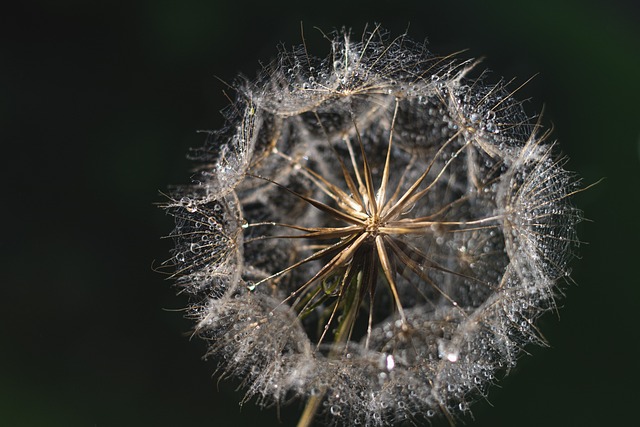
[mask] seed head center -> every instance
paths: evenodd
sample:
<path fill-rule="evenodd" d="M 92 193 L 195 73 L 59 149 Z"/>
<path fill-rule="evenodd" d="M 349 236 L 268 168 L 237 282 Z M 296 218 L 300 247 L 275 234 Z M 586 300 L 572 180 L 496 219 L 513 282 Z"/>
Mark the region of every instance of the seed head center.
<path fill-rule="evenodd" d="M 374 215 L 367 218 L 365 222 L 365 230 L 370 236 L 375 238 L 379 233 L 379 229 L 382 225 L 382 220 L 379 215 Z"/>

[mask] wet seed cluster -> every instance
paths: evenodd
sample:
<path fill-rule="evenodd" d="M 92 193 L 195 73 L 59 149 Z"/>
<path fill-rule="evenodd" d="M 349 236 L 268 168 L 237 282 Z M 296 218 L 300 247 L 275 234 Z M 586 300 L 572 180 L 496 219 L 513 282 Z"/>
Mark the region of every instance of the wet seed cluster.
<path fill-rule="evenodd" d="M 576 178 L 566 171 L 536 119 L 526 115 L 506 83 L 487 84 L 485 76 L 469 77 L 477 63 L 432 54 L 422 45 L 402 36 L 393 39 L 377 27 L 356 39 L 345 31 L 333 34 L 328 58 L 315 58 L 303 47 L 285 51 L 253 81 L 237 82 L 237 100 L 226 110 L 227 126 L 210 134 L 205 145 L 192 153 L 199 166 L 192 185 L 176 188 L 165 208 L 176 220 L 173 257 L 167 262 L 180 289 L 191 296 L 190 315 L 196 322 L 195 334 L 210 342 L 208 355 L 218 361 L 223 376 L 241 379 L 248 400 L 254 398 L 262 405 L 282 404 L 298 397 L 307 401 L 299 426 L 306 426 L 321 415 L 329 424 L 374 426 L 421 423 L 438 416 L 452 421 L 469 410 L 470 403 L 487 393 L 488 385 L 514 365 L 526 344 L 543 342 L 534 324 L 538 316 L 552 308 L 557 281 L 567 276 L 580 214 L 568 201 L 577 188 Z"/>

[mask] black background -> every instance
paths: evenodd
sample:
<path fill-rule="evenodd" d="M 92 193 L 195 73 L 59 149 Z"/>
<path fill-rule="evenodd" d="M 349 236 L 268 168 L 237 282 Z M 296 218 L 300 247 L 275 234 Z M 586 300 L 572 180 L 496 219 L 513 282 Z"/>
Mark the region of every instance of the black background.
<path fill-rule="evenodd" d="M 399 2 L 244 2 L 180 1 L 94 2 L 68 1 L 28 2 L 0 11 L 0 120 L 2 211 L 0 274 L 0 425 L 7 426 L 259 426 L 294 426 L 300 405 L 281 408 L 281 425 L 275 409 L 260 411 L 251 403 L 240 409 L 234 381 L 216 382 L 213 363 L 200 361 L 205 344 L 187 337 L 191 326 L 179 310 L 186 303 L 153 267 L 166 258 L 172 242 L 159 239 L 170 232 L 173 221 L 153 205 L 170 183 L 187 183 L 189 163 L 185 158 L 186 149 L 204 142 L 197 129 L 216 129 L 223 121 L 218 113 L 227 103 L 219 78 L 231 82 L 238 71 L 253 77 L 259 65 L 275 56 L 277 44 L 300 45 L 302 20 L 309 50 L 322 57 L 330 48 L 315 26 L 327 31 L 347 25 L 359 36 L 366 23 L 380 22 L 396 36 L 406 30 L 414 40 L 428 38 L 432 51 L 442 54 L 469 48 L 461 57 L 486 57 L 483 65 L 493 70 L 493 79 L 517 77 L 516 85 L 539 73 L 519 94 L 530 113 L 545 108 L 545 124 L 553 124 L 562 152 L 571 157 L 567 167 L 580 173 L 586 186 L 604 177 L 604 181 L 575 198 L 590 222 L 580 224 L 582 259 L 574 262 L 575 285 L 567 285 L 558 316 L 549 313 L 540 323 L 552 348 L 531 348 L 513 373 L 490 393 L 490 402 L 476 405 L 470 425 L 503 426 L 628 425 L 638 416 L 639 261 L 640 129 L 640 15 L 630 1 L 461 1 L 440 4 L 424 0 L 408 7 Z"/>

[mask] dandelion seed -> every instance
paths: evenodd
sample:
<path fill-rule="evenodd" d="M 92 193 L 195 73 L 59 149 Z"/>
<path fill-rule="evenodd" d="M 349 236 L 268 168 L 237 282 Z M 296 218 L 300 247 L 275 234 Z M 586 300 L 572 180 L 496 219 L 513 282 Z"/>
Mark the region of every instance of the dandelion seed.
<path fill-rule="evenodd" d="M 578 183 L 556 156 L 539 123 L 527 115 L 506 85 L 468 77 L 476 62 L 433 55 L 403 35 L 392 40 L 378 27 L 356 40 L 346 31 L 334 34 L 327 59 L 313 58 L 305 47 L 283 52 L 256 81 L 237 84 L 238 98 L 227 112 L 227 127 L 210 135 L 206 145 L 194 155 L 202 164 L 194 185 L 177 190 L 167 207 L 176 220 L 173 264 L 178 285 L 192 296 L 191 314 L 197 323 L 196 334 L 209 341 L 209 354 L 219 362 L 224 375 L 241 378 L 249 398 L 263 405 L 281 404 L 293 397 L 308 398 L 299 426 L 308 426 L 316 416 L 325 415 L 331 424 L 377 426 L 429 419 L 439 414 L 451 420 L 467 411 L 470 401 L 485 394 L 495 375 L 512 366 L 525 344 L 543 341 L 535 326 L 536 317 L 553 307 L 555 283 L 567 274 L 580 213 L 568 202 Z"/>

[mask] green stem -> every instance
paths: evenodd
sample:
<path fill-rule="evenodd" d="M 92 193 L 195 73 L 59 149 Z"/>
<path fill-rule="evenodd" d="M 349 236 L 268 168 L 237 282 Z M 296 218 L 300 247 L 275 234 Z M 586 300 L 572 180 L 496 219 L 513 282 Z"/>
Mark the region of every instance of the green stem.
<path fill-rule="evenodd" d="M 359 305 L 359 291 L 362 281 L 362 274 L 360 271 L 355 281 L 357 286 L 350 286 L 349 293 L 346 297 L 344 313 L 347 315 L 341 322 L 335 335 L 334 344 L 344 343 L 348 338 L 359 308 L 352 309 L 354 304 Z M 310 427 L 313 420 L 318 411 L 320 405 L 324 398 L 326 393 L 326 388 L 317 394 L 309 397 L 298 423 L 296 427 Z M 329 354 L 329 358 L 335 356 L 340 350 L 338 345 L 335 345 Z"/>

